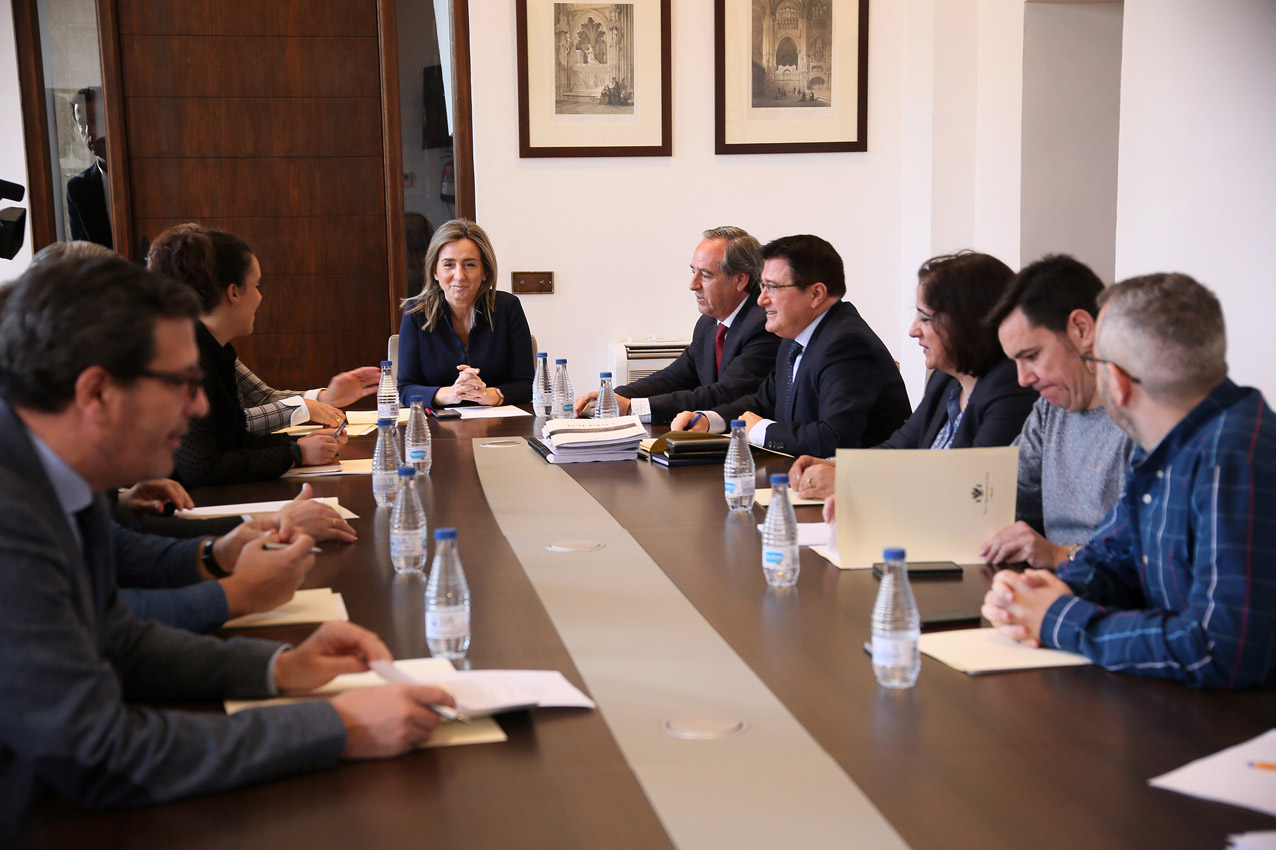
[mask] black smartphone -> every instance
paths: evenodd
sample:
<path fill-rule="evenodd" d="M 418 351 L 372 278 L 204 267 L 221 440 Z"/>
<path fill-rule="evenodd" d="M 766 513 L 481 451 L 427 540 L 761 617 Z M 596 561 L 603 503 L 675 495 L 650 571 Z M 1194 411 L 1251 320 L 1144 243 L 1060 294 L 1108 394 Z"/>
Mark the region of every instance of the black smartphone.
<path fill-rule="evenodd" d="M 451 419 L 458 419 L 462 417 L 459 411 L 454 409 L 440 408 L 442 409 L 431 409 L 435 418 L 440 420 Z"/>
<path fill-rule="evenodd" d="M 948 561 L 935 561 L 933 562 L 907 562 L 907 571 L 910 578 L 962 578 L 962 568 L 954 562 Z M 873 565 L 873 572 L 876 577 L 881 578 L 884 570 L 884 565 L 881 561 Z"/>

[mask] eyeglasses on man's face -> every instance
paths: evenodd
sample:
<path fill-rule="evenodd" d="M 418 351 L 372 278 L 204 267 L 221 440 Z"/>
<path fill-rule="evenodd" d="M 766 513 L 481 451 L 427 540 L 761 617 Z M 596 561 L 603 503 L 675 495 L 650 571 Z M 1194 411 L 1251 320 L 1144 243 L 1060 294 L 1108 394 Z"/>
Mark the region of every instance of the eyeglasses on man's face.
<path fill-rule="evenodd" d="M 151 370 L 143 370 L 137 373 L 138 377 L 150 378 L 177 387 L 184 387 L 190 400 L 194 400 L 202 387 L 205 375 L 201 369 L 185 373 L 179 373 Z"/>
<path fill-rule="evenodd" d="M 802 284 L 779 284 L 761 283 L 760 288 L 768 297 L 774 297 L 778 291 L 791 288 L 802 288 Z"/>
<path fill-rule="evenodd" d="M 1115 362 L 1084 353 L 1080 358 L 1085 362 L 1091 364 L 1105 364 L 1113 366 L 1124 374 L 1132 382 L 1138 384 L 1142 383 L 1141 379 L 1133 375 L 1126 369 Z"/>

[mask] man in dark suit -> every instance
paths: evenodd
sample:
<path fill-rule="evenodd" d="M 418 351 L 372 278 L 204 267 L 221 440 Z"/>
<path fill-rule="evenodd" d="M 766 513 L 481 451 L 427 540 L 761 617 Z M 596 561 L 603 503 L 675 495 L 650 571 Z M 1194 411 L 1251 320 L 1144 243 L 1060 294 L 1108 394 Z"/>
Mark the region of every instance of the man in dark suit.
<path fill-rule="evenodd" d="M 106 135 L 100 100 L 100 88 L 86 87 L 77 92 L 72 101 L 72 111 L 83 140 L 95 158 L 95 162 L 82 172 L 67 182 L 67 210 L 72 240 L 93 242 L 113 249 L 113 243 L 107 189 Z"/>
<path fill-rule="evenodd" d="M 691 343 L 673 363 L 658 372 L 615 389 L 621 415 L 638 414 L 645 423 L 666 424 L 682 409 L 720 405 L 755 391 L 772 367 L 780 340 L 765 329 L 765 316 L 754 300 L 758 292 L 762 265 L 759 242 L 742 228 L 727 226 L 705 231 L 691 261 L 692 278 L 689 285 L 702 315 L 695 327 Z M 577 415 L 598 396 L 596 391 L 577 397 L 575 407 Z"/>
<path fill-rule="evenodd" d="M 705 411 L 684 410 L 670 423 L 672 428 L 724 432 L 730 419 L 744 419 L 751 444 L 779 452 L 827 457 L 838 448 L 872 446 L 885 440 L 909 417 L 910 409 L 904 384 L 889 352 L 849 302 L 840 301 L 846 290 L 842 259 L 828 242 L 813 235 L 795 235 L 774 240 L 761 250 L 765 263 L 758 303 L 766 313 L 766 329 L 783 339 L 771 373 L 755 393 Z"/>
<path fill-rule="evenodd" d="M 207 413 L 193 329 L 200 307 L 185 287 L 120 260 L 41 263 L 0 293 L 0 633 L 0 846 L 13 846 L 29 808 L 51 790 L 85 806 L 128 806 L 157 802 L 277 778 L 334 764 L 338 759 L 397 755 L 426 740 L 439 719 L 427 706 L 452 699 L 437 688 L 398 685 L 228 716 L 157 709 L 139 702 L 263 697 L 317 687 L 340 673 L 366 671 L 369 660 L 390 658 L 390 652 L 375 635 L 349 623 L 327 623 L 296 648 L 264 640 L 219 640 L 135 619 L 116 591 L 116 552 L 168 562 L 183 552 L 169 540 L 117 530 L 115 544 L 104 491 L 133 481 L 166 475 L 190 418 Z M 303 533 L 276 552 L 263 549 L 267 536 L 246 545 L 240 556 L 280 567 L 308 558 L 312 538 Z M 130 536 L 131 546 L 119 548 L 118 536 Z"/>

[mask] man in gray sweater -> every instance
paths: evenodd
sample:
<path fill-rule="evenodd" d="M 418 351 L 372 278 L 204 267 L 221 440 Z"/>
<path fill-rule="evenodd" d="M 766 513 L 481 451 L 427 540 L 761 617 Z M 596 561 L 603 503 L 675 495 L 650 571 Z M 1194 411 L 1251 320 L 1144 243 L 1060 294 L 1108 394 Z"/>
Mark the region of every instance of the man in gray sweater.
<path fill-rule="evenodd" d="M 1070 256 L 1050 255 L 1022 269 L 990 316 L 1006 354 L 1017 363 L 1020 384 L 1035 388 L 1041 394 L 1014 444 L 1019 446 L 1017 522 L 994 535 L 979 551 L 987 563 L 1026 562 L 1036 568 L 1055 568 L 1088 541 L 1122 493 L 1133 442 L 1103 410 L 1093 369 L 1081 358 L 1093 353 L 1098 296 L 1104 286 L 1091 269 Z"/>
<path fill-rule="evenodd" d="M 0 295 L 0 658 L 0 847 L 13 844 L 31 807 L 50 790 L 86 806 L 133 806 L 219 790 L 329 766 L 339 759 L 398 755 L 427 739 L 439 720 L 431 705 L 452 703 L 451 696 L 433 687 L 396 685 L 229 716 L 155 709 L 142 702 L 260 697 L 318 687 L 340 673 L 366 671 L 369 661 L 391 656 L 377 636 L 349 623 L 327 623 L 296 648 L 267 641 L 199 636 L 135 619 L 116 591 L 115 547 L 104 490 L 168 473 L 189 420 L 206 412 L 193 329 L 199 306 L 185 288 L 121 260 L 50 263 L 29 271 Z M 267 536 L 247 544 L 240 555 L 285 569 L 306 563 L 313 538 L 300 533 L 278 552 L 263 549 Z M 131 534 L 130 557 L 179 558 L 169 540 Z"/>

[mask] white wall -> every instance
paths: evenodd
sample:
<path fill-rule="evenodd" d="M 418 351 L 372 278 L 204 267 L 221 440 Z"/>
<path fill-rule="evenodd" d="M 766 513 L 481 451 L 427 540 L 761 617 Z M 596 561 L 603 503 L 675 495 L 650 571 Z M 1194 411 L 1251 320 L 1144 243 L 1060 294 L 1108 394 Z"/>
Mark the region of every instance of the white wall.
<path fill-rule="evenodd" d="M 10 1 L 6 0 L 0 6 L 0 114 L 6 118 L 0 122 L 0 178 L 25 186 L 29 185 L 27 180 L 20 95 L 18 80 L 15 36 Z M 0 259 L 0 282 L 12 279 L 25 269 L 31 257 L 30 219 L 29 215 L 22 250 L 10 261 Z M 19 206 L 28 208 L 29 192 L 20 203 L 8 201 L 0 202 L 0 207 Z"/>
<path fill-rule="evenodd" d="M 1222 301 L 1229 332 L 1229 360 L 1234 380 L 1261 388 L 1269 399 L 1276 398 L 1276 377 L 1270 347 L 1274 307 L 1273 243 L 1276 239 L 1276 55 L 1276 4 L 1269 0 L 1126 0 L 1123 44 L 1116 250 L 1116 278 L 1158 271 L 1183 271 L 1209 285 Z"/>
<path fill-rule="evenodd" d="M 477 215 L 496 243 L 505 287 L 509 270 L 555 270 L 556 293 L 521 298 L 541 348 L 569 360 L 578 389 L 593 383 L 604 362 L 604 341 L 639 334 L 688 335 L 698 314 L 687 288 L 690 257 L 703 229 L 724 224 L 742 225 L 763 241 L 790 233 L 812 232 L 827 238 L 840 251 L 848 267 L 848 296 L 893 350 L 899 352 L 904 80 L 908 2 L 874 3 L 870 28 L 868 153 L 714 156 L 713 3 L 672 3 L 673 154 L 672 158 L 518 159 L 514 15 L 483 15 L 481 26 L 471 25 Z"/>
<path fill-rule="evenodd" d="M 1026 7 L 1024 50 L 1022 205 L 1022 263 L 1032 262 L 1047 253 L 1069 253 L 1088 264 L 1104 281 L 1111 282 L 1114 276 L 1117 199 L 1118 133 L 1120 112 L 1122 5 L 1118 3 L 1029 3 Z"/>

